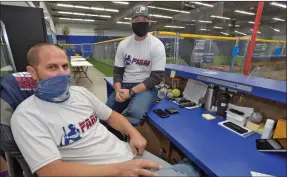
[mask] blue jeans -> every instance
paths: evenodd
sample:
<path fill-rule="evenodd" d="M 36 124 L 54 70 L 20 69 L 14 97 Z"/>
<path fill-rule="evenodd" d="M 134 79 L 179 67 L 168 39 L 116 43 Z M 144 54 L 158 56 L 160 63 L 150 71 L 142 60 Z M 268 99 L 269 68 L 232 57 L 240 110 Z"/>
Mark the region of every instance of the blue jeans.
<path fill-rule="evenodd" d="M 145 151 L 143 155 L 141 156 L 137 156 L 133 159 L 142 159 L 151 160 L 155 162 L 160 164 L 162 167 L 162 169 L 158 170 L 152 169 L 148 169 L 158 174 L 160 176 L 180 176 L 197 177 L 201 176 L 199 168 L 191 163 L 191 162 L 180 163 L 178 164 L 172 165 L 156 156 L 146 151 Z"/>
<path fill-rule="evenodd" d="M 126 117 L 132 117 L 138 119 L 143 119 L 145 115 L 150 109 L 155 102 L 157 97 L 157 88 L 153 88 L 148 90 L 147 90 L 137 94 L 128 100 L 122 103 L 116 101 L 115 96 L 116 98 L 116 94 L 114 91 L 110 96 L 106 104 L 108 106 L 115 111 L 121 114 L 126 108 Z M 124 84 L 123 83 L 122 88 L 129 89 L 139 84 L 140 83 L 133 83 L 131 84 Z"/>

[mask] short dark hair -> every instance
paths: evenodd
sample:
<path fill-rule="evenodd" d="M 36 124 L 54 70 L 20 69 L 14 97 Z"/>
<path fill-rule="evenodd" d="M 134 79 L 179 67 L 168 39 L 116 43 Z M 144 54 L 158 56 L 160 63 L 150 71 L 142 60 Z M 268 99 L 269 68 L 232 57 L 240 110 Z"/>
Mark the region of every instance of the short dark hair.
<path fill-rule="evenodd" d="M 30 66 L 35 67 L 38 65 L 39 61 L 39 55 L 41 50 L 45 47 L 51 46 L 54 47 L 58 48 L 62 50 L 61 48 L 53 44 L 45 43 L 39 43 L 41 44 L 37 44 L 30 48 L 27 54 L 27 59 Z"/>

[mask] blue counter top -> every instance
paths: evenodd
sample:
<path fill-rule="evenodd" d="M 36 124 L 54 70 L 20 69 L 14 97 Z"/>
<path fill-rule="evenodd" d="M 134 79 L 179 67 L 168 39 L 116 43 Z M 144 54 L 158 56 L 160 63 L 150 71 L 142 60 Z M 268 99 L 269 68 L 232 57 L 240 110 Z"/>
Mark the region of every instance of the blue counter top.
<path fill-rule="evenodd" d="M 286 103 L 286 81 L 274 80 L 256 77 L 251 76 L 247 76 L 239 74 L 222 72 L 218 71 L 192 67 L 180 65 L 172 64 L 166 64 L 166 72 L 170 73 L 172 70 L 176 71 L 176 76 L 180 76 L 186 78 L 202 81 L 208 83 L 212 83 L 216 85 L 223 86 L 229 88 L 260 97 L 269 99 L 281 102 Z"/>
<path fill-rule="evenodd" d="M 184 108 L 180 108 L 175 104 L 167 100 L 163 100 L 154 106 L 148 115 L 148 120 L 179 149 L 194 162 L 204 171 L 211 176 L 251 176 L 250 171 L 253 171 L 278 176 L 286 176 L 286 153 L 270 153 L 258 152 L 256 149 L 255 140 L 261 137 L 258 133 L 246 138 L 241 137 L 238 135 L 225 129 L 217 124 L 224 119 L 218 118 L 209 121 L 200 116 L 206 111 L 202 108 L 197 108 L 190 110 Z M 175 107 L 179 109 L 179 114 L 172 115 L 168 118 L 163 119 L 154 114 L 152 110 L 160 108 L 161 109 L 169 108 L 171 107 Z"/>

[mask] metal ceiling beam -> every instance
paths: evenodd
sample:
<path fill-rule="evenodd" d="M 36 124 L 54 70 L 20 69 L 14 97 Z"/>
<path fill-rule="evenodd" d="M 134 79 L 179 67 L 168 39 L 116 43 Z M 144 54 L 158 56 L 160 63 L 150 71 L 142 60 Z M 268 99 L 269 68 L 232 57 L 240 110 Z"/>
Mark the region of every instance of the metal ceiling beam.
<path fill-rule="evenodd" d="M 126 17 L 132 13 L 132 8 L 134 7 L 131 7 L 125 10 L 119 12 L 121 13 L 115 15 L 112 19 L 113 23 L 114 22 L 121 20 L 125 17 Z M 133 6 L 141 5 L 145 5 L 146 6 L 154 2 L 150 1 L 142 1 L 144 2 L 140 2 Z"/>

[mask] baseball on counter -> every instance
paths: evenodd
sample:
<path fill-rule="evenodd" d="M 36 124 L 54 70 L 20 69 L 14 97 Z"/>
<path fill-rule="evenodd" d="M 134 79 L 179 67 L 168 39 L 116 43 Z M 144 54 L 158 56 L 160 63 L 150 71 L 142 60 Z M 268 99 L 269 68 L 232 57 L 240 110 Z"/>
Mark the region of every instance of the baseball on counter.
<path fill-rule="evenodd" d="M 170 91 L 167 95 L 168 98 L 171 99 L 173 98 L 173 95 Z"/>
<path fill-rule="evenodd" d="M 173 88 L 172 93 L 174 97 L 179 97 L 181 92 L 180 91 L 179 89 L 174 89 Z"/>

